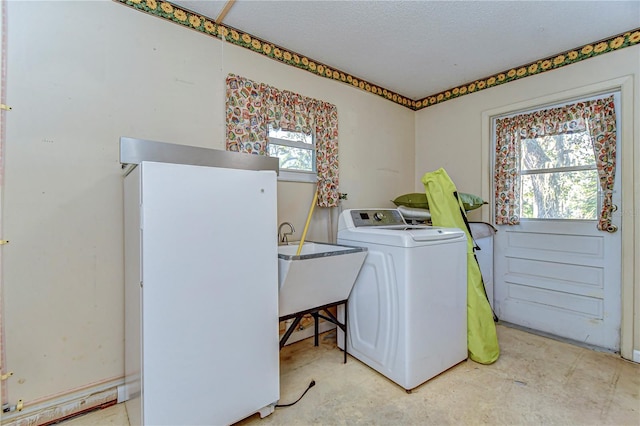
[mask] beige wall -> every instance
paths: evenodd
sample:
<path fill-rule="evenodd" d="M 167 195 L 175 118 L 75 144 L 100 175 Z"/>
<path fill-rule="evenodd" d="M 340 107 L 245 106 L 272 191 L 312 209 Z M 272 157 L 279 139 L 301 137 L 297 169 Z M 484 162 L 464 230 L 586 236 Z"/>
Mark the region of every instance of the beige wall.
<path fill-rule="evenodd" d="M 623 289 L 622 354 L 630 359 L 633 350 L 640 351 L 640 327 L 636 316 L 640 313 L 640 280 L 638 268 L 640 257 L 638 240 L 640 200 L 640 46 L 634 46 L 545 73 L 475 93 L 416 112 L 416 181 L 426 172 L 444 167 L 460 191 L 482 195 L 485 200 L 490 200 L 490 166 L 489 117 L 492 111 L 501 111 L 505 113 L 511 108 L 530 107 L 553 100 L 557 101 L 587 94 L 615 85 L 624 84 L 622 99 L 622 145 L 619 154 L 622 165 Z M 485 206 L 472 214 L 472 218 L 490 220 L 490 206 Z M 422 189 L 421 185 L 417 185 L 415 190 Z"/>
<path fill-rule="evenodd" d="M 336 104 L 339 116 L 340 190 L 350 195 L 343 207 L 391 205 L 387 201 L 414 188 L 414 112 L 346 85 L 318 77 L 110 1 L 91 2 L 9 2 L 7 100 L 14 107 L 7 120 L 5 174 L 2 205 L 4 233 L 12 243 L 3 249 L 4 318 L 7 368 L 16 373 L 7 384 L 10 404 L 22 398 L 26 405 L 47 400 L 84 387 L 119 380 L 123 374 L 123 276 L 122 173 L 118 159 L 118 139 L 125 136 L 223 149 L 225 75 L 234 73 Z M 279 221 L 290 220 L 301 234 L 312 196 L 313 185 L 284 183 L 279 185 Z M 318 210 L 308 239 L 330 240 L 328 211 Z"/>

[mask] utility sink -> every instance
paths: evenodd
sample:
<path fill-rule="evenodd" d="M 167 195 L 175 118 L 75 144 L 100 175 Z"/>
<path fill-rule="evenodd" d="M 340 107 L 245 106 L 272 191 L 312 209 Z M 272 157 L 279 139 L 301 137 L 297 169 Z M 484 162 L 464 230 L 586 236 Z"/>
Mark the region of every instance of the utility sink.
<path fill-rule="evenodd" d="M 290 315 L 333 303 L 348 299 L 350 293 L 367 254 L 367 248 L 312 242 L 304 242 L 300 255 L 296 255 L 298 244 L 292 243 L 278 247 L 279 299 L 279 317 Z"/>

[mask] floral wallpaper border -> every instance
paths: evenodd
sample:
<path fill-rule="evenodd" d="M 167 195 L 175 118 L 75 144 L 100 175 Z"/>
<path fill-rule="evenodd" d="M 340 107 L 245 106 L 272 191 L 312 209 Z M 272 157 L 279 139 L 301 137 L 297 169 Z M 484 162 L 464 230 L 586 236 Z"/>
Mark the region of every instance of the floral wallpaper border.
<path fill-rule="evenodd" d="M 640 27 L 615 36 L 566 51 L 550 57 L 517 67 L 434 94 L 418 100 L 414 100 L 371 83 L 305 56 L 256 37 L 231 27 L 217 24 L 211 19 L 176 6 L 169 2 L 158 0 L 113 0 L 125 5 L 160 18 L 173 22 L 215 38 L 223 39 L 238 46 L 243 47 L 278 61 L 307 71 L 319 76 L 344 83 L 381 97 L 413 110 L 418 110 L 485 89 L 555 69 L 640 43 Z"/>

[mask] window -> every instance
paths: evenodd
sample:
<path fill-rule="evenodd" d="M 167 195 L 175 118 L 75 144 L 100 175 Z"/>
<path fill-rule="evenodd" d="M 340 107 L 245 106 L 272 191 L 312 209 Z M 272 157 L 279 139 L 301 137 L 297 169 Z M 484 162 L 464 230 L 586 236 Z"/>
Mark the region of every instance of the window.
<path fill-rule="evenodd" d="M 268 130 L 268 141 L 267 148 L 269 156 L 279 158 L 280 175 L 279 180 L 306 182 L 317 182 L 316 165 L 316 151 L 314 134 L 310 134 L 282 129 L 276 129 L 269 125 Z"/>
<path fill-rule="evenodd" d="M 617 127 L 615 110 L 619 102 L 618 93 L 611 93 L 562 105 L 546 107 L 526 112 L 494 119 L 495 153 L 494 159 L 495 221 L 498 225 L 517 225 L 521 218 L 546 219 L 595 220 L 600 231 L 614 232 L 617 228 L 612 222 L 612 214 L 616 208 L 613 202 L 616 162 Z"/>
<path fill-rule="evenodd" d="M 338 125 L 338 113 L 336 105 L 246 79 L 229 73 L 226 80 L 227 85 L 226 118 L 226 151 L 275 156 L 280 157 L 281 170 L 279 180 L 314 183 L 318 190 L 318 207 L 337 207 L 339 198 Z M 314 135 L 308 136 L 285 130 L 301 129 L 308 132 L 314 131 Z M 268 128 L 269 123 L 286 131 L 279 134 L 273 129 Z M 299 134 L 293 137 L 285 137 L 286 132 Z"/>
<path fill-rule="evenodd" d="M 595 158 L 589 134 L 586 130 L 580 132 L 559 134 L 522 140 L 520 146 L 521 199 L 520 210 L 521 218 L 548 219 L 573 219 L 596 220 L 598 213 L 598 193 L 599 183 Z"/>

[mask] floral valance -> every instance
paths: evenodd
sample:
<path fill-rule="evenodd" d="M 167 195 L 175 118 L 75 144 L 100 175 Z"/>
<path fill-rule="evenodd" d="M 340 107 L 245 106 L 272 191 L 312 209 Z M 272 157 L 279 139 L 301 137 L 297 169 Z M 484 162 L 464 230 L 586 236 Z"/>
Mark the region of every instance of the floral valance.
<path fill-rule="evenodd" d="M 572 133 L 586 130 L 585 120 L 582 114 L 584 106 L 580 104 L 575 104 L 564 107 L 538 111 L 528 114 L 519 115 L 512 118 L 511 123 L 517 127 L 520 131 L 520 138 L 523 139 L 557 135 L 564 133 Z"/>

